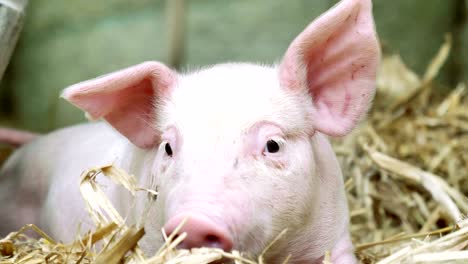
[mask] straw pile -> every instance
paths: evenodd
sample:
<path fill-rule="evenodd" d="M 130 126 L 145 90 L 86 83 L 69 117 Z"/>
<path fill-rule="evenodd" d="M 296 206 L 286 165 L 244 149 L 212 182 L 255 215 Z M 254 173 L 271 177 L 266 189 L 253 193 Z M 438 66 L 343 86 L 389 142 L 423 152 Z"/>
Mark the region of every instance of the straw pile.
<path fill-rule="evenodd" d="M 457 260 L 461 263 L 468 263 L 468 207 L 468 98 L 465 84 L 460 84 L 446 96 L 438 95 L 433 88 L 432 81 L 448 56 L 451 40 L 447 37 L 446 43 L 441 47 L 422 78 L 407 69 L 399 57 L 395 55 L 385 57 L 382 63 L 378 80 L 378 92 L 374 107 L 366 123 L 350 137 L 335 144 L 347 179 L 346 185 L 350 208 L 351 230 L 357 253 L 363 263 L 417 263 L 437 260 L 446 263 Z"/>
<path fill-rule="evenodd" d="M 436 93 L 432 82 L 448 55 L 450 48 L 450 38 L 445 42 L 422 78 L 410 71 L 396 55 L 384 57 L 378 80 L 378 93 L 374 107 L 366 122 L 350 136 L 334 142 L 336 150 L 346 176 L 346 188 L 350 205 L 351 231 L 357 255 L 361 262 L 386 264 L 393 263 L 468 263 L 468 98 L 465 85 L 461 84 L 445 96 Z M 154 201 L 157 194 L 137 187 L 134 178 L 118 168 L 107 166 L 91 169 L 83 174 L 81 188 L 90 216 L 97 224 L 98 228 L 70 244 L 56 242 L 34 226 L 28 226 L 18 232 L 14 232 L 0 241 L 0 264 L 24 263 L 117 263 L 208 263 L 222 258 L 235 260 L 235 263 L 264 263 L 262 255 L 256 260 L 248 260 L 239 252 L 227 253 L 217 249 L 176 250 L 176 246 L 184 237 L 165 236 L 167 243 L 153 256 L 144 256 L 137 244 L 145 230 L 134 226 L 127 226 L 95 182 L 96 177 L 107 176 L 133 193 L 140 191 L 147 191 L 149 204 Z M 34 229 L 42 237 L 37 240 L 24 235 L 24 229 Z M 327 251 L 324 263 L 331 263 Z"/>

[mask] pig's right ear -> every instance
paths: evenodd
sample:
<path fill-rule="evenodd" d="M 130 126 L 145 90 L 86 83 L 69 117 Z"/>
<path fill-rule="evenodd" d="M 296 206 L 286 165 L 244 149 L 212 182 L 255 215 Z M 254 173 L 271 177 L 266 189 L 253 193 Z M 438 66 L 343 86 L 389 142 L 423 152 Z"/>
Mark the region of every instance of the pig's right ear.
<path fill-rule="evenodd" d="M 150 148 L 158 144 L 160 133 L 156 130 L 155 123 L 156 116 L 154 104 L 155 99 L 167 96 L 177 81 L 177 74 L 163 64 L 156 62 L 146 62 L 116 72 L 70 86 L 63 91 L 62 97 L 87 113 L 91 119 L 96 119 L 103 118 L 118 131 L 138 147 L 143 148 Z"/>

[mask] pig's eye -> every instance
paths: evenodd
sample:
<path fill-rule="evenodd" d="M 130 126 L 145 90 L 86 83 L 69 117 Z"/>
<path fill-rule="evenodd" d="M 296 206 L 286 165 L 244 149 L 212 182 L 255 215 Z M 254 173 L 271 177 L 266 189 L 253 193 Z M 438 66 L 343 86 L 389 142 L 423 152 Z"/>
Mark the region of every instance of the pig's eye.
<path fill-rule="evenodd" d="M 271 139 L 269 140 L 268 140 L 265 146 L 264 152 L 267 153 L 277 153 L 280 149 L 280 144 L 276 141 Z"/>
<path fill-rule="evenodd" d="M 169 143 L 166 143 L 165 146 L 165 151 L 168 156 L 172 156 L 173 154 L 172 148 L 171 147 Z"/>

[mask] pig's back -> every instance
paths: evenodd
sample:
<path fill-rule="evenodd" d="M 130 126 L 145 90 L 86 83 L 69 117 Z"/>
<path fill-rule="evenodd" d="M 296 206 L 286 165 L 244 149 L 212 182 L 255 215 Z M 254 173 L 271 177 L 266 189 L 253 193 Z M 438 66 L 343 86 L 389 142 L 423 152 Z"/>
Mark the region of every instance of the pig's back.
<path fill-rule="evenodd" d="M 82 217 L 84 213 L 83 206 L 79 191 L 79 181 L 81 173 L 90 167 L 102 165 L 113 162 L 124 144 L 128 144 L 126 140 L 111 128 L 103 123 L 94 123 L 78 125 L 61 129 L 41 137 L 23 146 L 15 152 L 5 164 L 0 173 L 0 197 L 2 201 L 11 201 L 7 203 L 0 203 L 0 212 L 11 212 L 6 216 L 0 216 L 0 235 L 30 223 L 40 224 L 46 231 L 50 231 L 55 225 L 64 226 L 60 223 L 49 221 L 54 218 L 58 222 L 67 220 L 54 215 L 58 213 L 65 215 L 77 215 L 77 219 Z M 62 192 L 68 192 L 64 200 Z M 59 234 L 60 239 L 68 237 Z M 70 230 L 73 234 L 77 230 Z"/>
<path fill-rule="evenodd" d="M 106 124 L 101 122 L 97 123 L 82 124 L 73 126 L 58 130 L 43 136 L 23 146 L 14 153 L 4 166 L 3 171 L 21 176 L 34 174 L 49 175 L 41 180 L 46 180 L 51 176 L 59 171 L 66 173 L 72 170 L 81 169 L 81 171 L 95 165 L 101 160 L 106 159 L 105 154 L 117 145 L 121 145 L 125 139 Z"/>

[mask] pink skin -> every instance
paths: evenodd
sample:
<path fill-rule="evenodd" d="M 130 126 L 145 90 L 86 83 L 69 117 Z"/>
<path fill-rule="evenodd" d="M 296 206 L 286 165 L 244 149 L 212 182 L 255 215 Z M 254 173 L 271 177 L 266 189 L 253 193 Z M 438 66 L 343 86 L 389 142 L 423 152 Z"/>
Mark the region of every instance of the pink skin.
<path fill-rule="evenodd" d="M 182 230 L 189 234 L 182 247 L 216 246 L 227 250 L 232 249 L 248 251 L 255 257 L 284 229 L 288 229 L 286 236 L 272 247 L 266 257 L 268 263 L 279 263 L 290 253 L 292 257 L 290 263 L 321 263 L 325 251 L 331 251 L 334 263 L 356 263 L 348 229 L 348 212 L 341 171 L 335 155 L 325 135 L 342 136 L 349 132 L 366 113 L 374 93 L 374 83 L 380 52 L 373 23 L 370 0 L 343 0 L 311 24 L 291 43 L 279 65 L 270 67 L 248 64 L 221 64 L 189 74 L 178 74 L 159 62 L 148 62 L 69 87 L 63 93 L 64 98 L 85 111 L 93 119 L 102 118 L 120 134 L 101 125 L 86 125 L 57 132 L 21 149 L 6 165 L 1 176 L 20 172 L 50 179 L 50 189 L 40 194 L 46 197 L 44 207 L 37 214 L 48 226 L 52 233 L 63 239 L 70 237 L 69 227 L 64 227 L 71 217 L 77 224 L 87 218 L 78 193 L 73 187 L 76 181 L 66 177 L 77 175 L 90 166 L 112 162 L 137 176 L 141 184 L 159 191 L 158 199 L 145 222 L 146 236 L 140 244 L 145 251 L 154 252 L 162 242 L 160 231 L 163 227 L 170 233 L 185 217 L 190 218 Z M 107 192 L 130 222 L 142 210 L 145 198 L 138 198 L 134 205 L 128 196 L 114 187 L 108 187 Z M 50 156 L 45 160 L 35 154 L 39 149 Z M 60 151 L 49 146 L 61 146 Z M 269 146 L 269 141 L 274 141 L 273 147 Z"/>
<path fill-rule="evenodd" d="M 27 143 L 33 140 L 38 137 L 38 134 L 33 133 L 25 131 L 16 130 L 14 129 L 0 128 L 0 143 L 4 143 L 17 147 Z"/>

